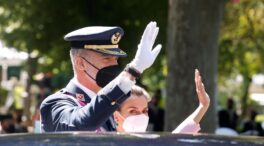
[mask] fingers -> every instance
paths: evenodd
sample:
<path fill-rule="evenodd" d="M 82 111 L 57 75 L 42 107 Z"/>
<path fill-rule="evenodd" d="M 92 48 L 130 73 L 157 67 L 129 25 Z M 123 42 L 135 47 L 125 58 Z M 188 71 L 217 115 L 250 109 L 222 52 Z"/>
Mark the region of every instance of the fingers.
<path fill-rule="evenodd" d="M 198 69 L 195 69 L 195 79 L 196 89 L 197 93 L 205 91 L 204 86 L 203 82 L 202 84 L 202 79 L 200 73 Z"/>
<path fill-rule="evenodd" d="M 198 90 L 201 92 L 205 91 L 204 90 L 203 86 L 204 88 L 204 86 L 201 79 L 201 76 L 199 76 L 198 79 Z"/>
<path fill-rule="evenodd" d="M 153 45 L 158 33 L 159 29 L 157 26 L 157 24 L 154 20 L 154 22 L 151 21 L 147 26 L 142 36 L 142 40 L 145 41 L 151 41 L 150 43 Z"/>
<path fill-rule="evenodd" d="M 149 34 L 152 27 L 152 22 L 150 22 L 146 27 L 143 33 L 141 41 L 145 41 L 146 38 L 147 40 L 148 34 Z"/>
<path fill-rule="evenodd" d="M 159 44 L 153 49 L 152 54 L 153 58 L 155 59 L 159 53 L 162 47 L 162 46 L 163 45 Z"/>
<path fill-rule="evenodd" d="M 159 31 L 159 27 L 156 26 L 156 21 L 155 24 L 153 24 L 151 32 L 152 33 L 151 37 L 152 35 L 151 39 L 152 41 L 156 41 L 155 40 Z"/>
<path fill-rule="evenodd" d="M 149 36 L 149 34 L 153 33 L 155 30 L 156 26 L 156 22 L 152 22 L 152 20 L 146 27 L 142 36 L 142 37 L 146 38 L 145 37 Z"/>
<path fill-rule="evenodd" d="M 156 39 L 159 31 L 159 27 L 155 27 L 155 29 L 153 33 L 151 41 L 153 42 L 151 42 L 152 44 L 151 45 L 153 46 Z"/>
<path fill-rule="evenodd" d="M 207 93 L 206 93 L 204 85 L 202 81 L 202 78 L 198 69 L 195 69 L 195 78 L 196 90 L 198 97 L 200 105 L 204 106 L 202 107 L 206 107 L 208 108 L 210 104 L 210 99 Z"/>
<path fill-rule="evenodd" d="M 196 88 L 198 86 L 197 82 L 198 78 L 198 69 L 195 69 L 195 80 Z"/>
<path fill-rule="evenodd" d="M 150 32 L 152 35 L 155 31 L 157 27 L 157 25 L 155 21 L 151 21 L 150 24 Z"/>
<path fill-rule="evenodd" d="M 161 47 L 161 45 L 158 45 L 152 50 L 152 46 L 153 46 L 156 39 L 159 31 L 159 27 L 157 27 L 157 25 L 155 21 L 153 23 L 152 21 L 151 29 L 149 33 L 151 34 L 149 34 L 150 36 L 150 48 L 149 46 L 150 51 L 152 51 L 152 54 L 156 54 L 158 55 L 160 51 Z M 155 51 L 153 50 L 156 49 Z"/>
<path fill-rule="evenodd" d="M 195 69 L 195 82 L 196 88 L 196 92 L 199 93 L 199 84 L 198 83 L 199 73 L 198 69 Z"/>

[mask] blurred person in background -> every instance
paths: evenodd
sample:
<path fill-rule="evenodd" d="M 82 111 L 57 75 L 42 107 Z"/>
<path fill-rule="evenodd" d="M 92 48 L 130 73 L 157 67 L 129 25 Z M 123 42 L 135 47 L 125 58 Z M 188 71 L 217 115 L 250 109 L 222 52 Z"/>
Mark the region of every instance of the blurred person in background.
<path fill-rule="evenodd" d="M 231 128 L 232 129 L 236 131 L 237 131 L 238 121 L 239 116 L 238 115 L 236 111 L 234 99 L 233 101 L 232 97 L 229 97 L 226 102 L 226 109 L 223 109 L 219 111 L 221 115 L 222 114 L 224 114 L 228 117 L 226 117 L 226 121 L 224 122 L 226 122 L 225 127 Z"/>
<path fill-rule="evenodd" d="M 226 110 L 222 110 L 218 112 L 218 127 L 215 131 L 215 134 L 220 135 L 238 136 L 238 132 L 231 128 L 230 127 L 230 118 L 229 114 Z"/>
<path fill-rule="evenodd" d="M 256 121 L 256 117 L 258 114 L 256 110 L 251 109 L 249 113 L 249 120 L 244 123 L 242 129 L 242 133 L 240 134 L 244 135 L 248 135 L 263 136 L 264 134 L 264 132 L 262 128 L 261 123 L 257 122 Z"/>
<path fill-rule="evenodd" d="M 28 96 L 27 95 L 26 90 L 22 83 L 19 81 L 17 81 L 14 86 L 13 89 L 13 95 L 12 93 L 14 100 L 14 106 L 15 110 L 23 110 L 24 108 L 24 97 Z"/>
<path fill-rule="evenodd" d="M 150 102 L 149 103 L 149 113 L 148 111 L 149 117 L 149 125 L 150 131 L 163 131 L 164 129 L 164 118 L 165 114 L 164 109 L 160 107 L 160 102 L 162 97 L 161 96 L 161 91 L 159 88 L 155 93 L 153 97 L 152 97 Z"/>
<path fill-rule="evenodd" d="M 2 85 L 3 88 L 7 90 L 7 96 L 3 107 L 0 108 L 2 114 L 3 113 L 8 113 L 8 110 L 9 112 L 11 108 L 14 103 L 15 98 L 14 96 L 14 92 L 15 94 L 14 90 L 18 82 L 18 81 L 17 77 L 12 76 L 11 78 L 10 76 L 10 79 Z M 16 103 L 18 104 L 15 103 L 15 107 L 18 106 L 16 107 L 20 107 L 22 106 L 21 102 Z M 21 101 L 20 99 L 19 101 Z"/>
<path fill-rule="evenodd" d="M 26 123 L 22 121 L 23 111 L 23 109 L 19 109 L 21 110 L 15 110 L 12 112 L 12 116 L 14 121 L 15 129 L 16 133 L 24 133 L 28 132 Z"/>
<path fill-rule="evenodd" d="M 15 122 L 11 114 L 6 114 L 8 115 L 0 115 L 0 123 L 1 121 L 0 126 L 0 133 L 3 134 L 15 133 L 16 131 L 15 126 Z"/>
<path fill-rule="evenodd" d="M 227 110 L 229 114 L 230 120 L 230 128 L 234 129 L 235 130 L 237 129 L 238 121 L 239 116 L 238 115 L 236 111 L 235 101 L 230 97 L 227 101 Z"/>
<path fill-rule="evenodd" d="M 36 110 L 37 108 L 39 110 L 40 105 L 45 98 L 52 94 L 51 91 L 51 90 L 45 83 L 41 82 L 39 84 L 39 92 L 36 96 L 37 100 Z"/>

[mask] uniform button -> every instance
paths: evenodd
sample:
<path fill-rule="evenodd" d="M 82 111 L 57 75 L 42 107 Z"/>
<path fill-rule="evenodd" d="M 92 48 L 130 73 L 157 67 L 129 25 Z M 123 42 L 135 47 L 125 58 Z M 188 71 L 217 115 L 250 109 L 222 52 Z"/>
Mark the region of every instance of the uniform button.
<path fill-rule="evenodd" d="M 111 105 L 115 105 L 116 103 L 116 101 L 112 101 L 111 104 Z"/>

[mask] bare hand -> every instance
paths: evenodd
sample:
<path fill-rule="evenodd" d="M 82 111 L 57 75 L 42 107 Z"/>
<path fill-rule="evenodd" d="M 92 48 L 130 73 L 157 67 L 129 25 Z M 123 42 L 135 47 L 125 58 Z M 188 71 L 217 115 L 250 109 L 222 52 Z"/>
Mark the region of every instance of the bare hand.
<path fill-rule="evenodd" d="M 195 69 L 195 78 L 196 90 L 198 97 L 200 105 L 200 106 L 209 107 L 210 101 L 210 99 L 208 95 L 205 90 L 204 83 L 203 85 L 202 79 L 200 73 L 198 69 Z"/>

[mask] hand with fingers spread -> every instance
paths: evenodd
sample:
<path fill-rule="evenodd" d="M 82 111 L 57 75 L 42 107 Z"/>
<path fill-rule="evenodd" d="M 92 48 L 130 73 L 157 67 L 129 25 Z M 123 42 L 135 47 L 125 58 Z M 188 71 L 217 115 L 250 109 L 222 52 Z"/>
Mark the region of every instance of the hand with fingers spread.
<path fill-rule="evenodd" d="M 145 29 L 143 34 L 139 46 L 138 44 L 138 49 L 136 53 L 136 55 L 132 62 L 131 61 L 130 66 L 140 73 L 141 73 L 146 69 L 150 67 L 154 62 L 162 47 L 159 43 L 153 50 L 153 46 L 154 44 L 159 31 L 159 26 L 158 28 L 156 22 L 150 22 Z"/>

